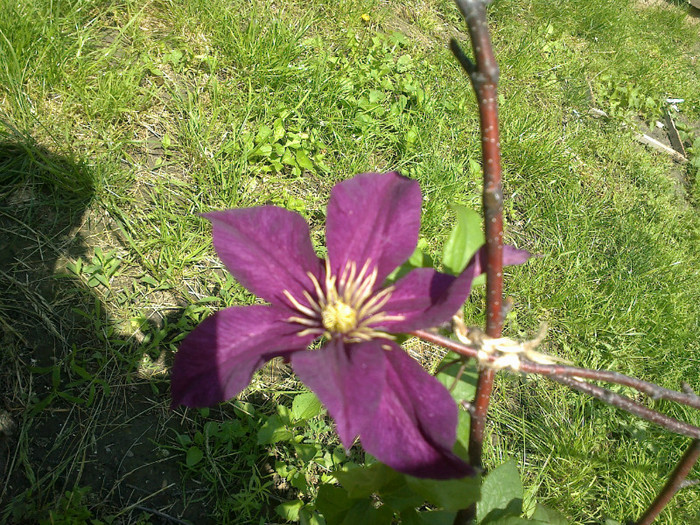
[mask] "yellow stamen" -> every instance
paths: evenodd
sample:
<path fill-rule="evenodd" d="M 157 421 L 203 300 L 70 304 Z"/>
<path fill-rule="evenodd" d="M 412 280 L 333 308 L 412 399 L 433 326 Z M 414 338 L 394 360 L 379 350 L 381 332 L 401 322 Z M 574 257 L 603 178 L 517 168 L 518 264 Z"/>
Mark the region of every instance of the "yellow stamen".
<path fill-rule="evenodd" d="M 303 336 L 314 334 L 330 338 L 340 334 L 346 342 L 357 343 L 379 338 L 394 339 L 391 335 L 370 326 L 384 322 L 402 320 L 404 316 L 387 314 L 381 311 L 391 297 L 394 287 L 388 287 L 375 294 L 373 292 L 379 271 L 375 268 L 370 271 L 371 261 L 367 259 L 359 270 L 356 262 L 350 260 L 337 273 L 333 273 L 328 259 L 326 259 L 323 285 L 311 271 L 307 273 L 314 290 L 302 291 L 306 304 L 302 304 L 288 291 L 282 292 L 294 308 L 301 315 L 289 317 L 286 321 L 306 327 L 297 334 Z"/>
<path fill-rule="evenodd" d="M 298 302 L 292 295 L 288 290 L 284 290 L 283 293 L 290 301 L 297 310 L 308 315 L 314 315 L 314 311 Z"/>
<path fill-rule="evenodd" d="M 342 333 L 345 334 L 355 329 L 357 322 L 357 313 L 355 309 L 341 301 L 327 305 L 322 312 L 322 318 L 323 326 L 330 332 Z"/>

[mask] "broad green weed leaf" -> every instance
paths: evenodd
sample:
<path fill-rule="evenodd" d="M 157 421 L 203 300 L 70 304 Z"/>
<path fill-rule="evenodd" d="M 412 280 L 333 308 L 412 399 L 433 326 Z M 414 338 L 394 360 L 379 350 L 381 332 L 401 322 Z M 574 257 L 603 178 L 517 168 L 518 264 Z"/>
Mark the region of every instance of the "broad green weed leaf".
<path fill-rule="evenodd" d="M 425 525 L 419 514 L 415 509 L 408 509 L 401 512 L 400 515 L 400 521 L 401 525 Z"/>
<path fill-rule="evenodd" d="M 285 135 L 286 131 L 282 119 L 277 118 L 274 123 L 274 127 L 273 142 L 277 142 L 281 140 Z"/>
<path fill-rule="evenodd" d="M 372 494 L 379 491 L 384 487 L 402 475 L 383 464 L 379 463 L 375 463 L 369 467 L 359 467 L 344 471 L 335 472 L 334 475 L 345 489 L 351 498 L 358 498 L 367 497 Z"/>
<path fill-rule="evenodd" d="M 466 461 L 468 461 L 468 451 L 470 427 L 471 420 L 470 415 L 466 410 L 460 409 L 458 413 L 457 441 L 453 452 Z"/>
<path fill-rule="evenodd" d="M 381 101 L 384 97 L 384 93 L 380 91 L 376 90 L 370 90 L 369 93 L 369 102 L 373 104 L 374 104 Z"/>
<path fill-rule="evenodd" d="M 456 212 L 457 218 L 457 222 L 444 246 L 442 262 L 446 271 L 455 275 L 462 272 L 472 257 L 485 242 L 482 226 L 482 220 L 480 215 L 468 207 L 460 205 L 454 205 L 450 207 Z"/>
<path fill-rule="evenodd" d="M 492 521 L 511 516 L 520 516 L 522 512 L 523 489 L 518 469 L 514 461 L 508 461 L 489 473 L 485 479 L 481 489 L 481 498 L 477 504 L 477 523 L 500 523 L 500 521 Z"/>
<path fill-rule="evenodd" d="M 322 411 L 322 405 L 314 393 L 307 392 L 295 396 L 292 403 L 292 421 L 307 420 L 319 415 Z"/>
<path fill-rule="evenodd" d="M 401 512 L 401 525 L 451 525 L 454 523 L 456 512 L 452 511 L 431 511 L 419 512 L 412 510 L 413 511 Z"/>
<path fill-rule="evenodd" d="M 255 143 L 260 144 L 267 141 L 273 134 L 273 130 L 267 126 L 265 124 L 259 128 L 255 138 Z"/>
<path fill-rule="evenodd" d="M 188 467 L 192 467 L 199 463 L 202 459 L 204 455 L 202 450 L 199 447 L 193 446 L 187 450 L 186 457 L 186 464 Z"/>
<path fill-rule="evenodd" d="M 350 499 L 346 490 L 341 487 L 325 484 L 320 486 L 315 504 L 318 511 L 322 513 L 326 521 L 327 525 L 337 524 L 341 523 L 348 510 L 352 507 L 354 501 Z"/>
<path fill-rule="evenodd" d="M 285 502 L 275 507 L 275 511 L 279 516 L 288 521 L 298 521 L 300 512 L 304 506 L 304 502 L 300 500 L 291 501 Z"/>
<path fill-rule="evenodd" d="M 534 520 L 530 520 L 517 516 L 509 515 L 507 516 L 497 516 L 492 519 L 488 518 L 481 524 L 488 525 L 544 525 L 546 523 Z"/>
<path fill-rule="evenodd" d="M 265 157 L 269 157 L 271 155 L 272 151 L 272 145 L 268 143 L 261 145 L 260 147 L 255 150 L 254 155 Z"/>
<path fill-rule="evenodd" d="M 273 444 L 277 442 L 289 440 L 293 438 L 292 432 L 288 429 L 286 427 L 280 416 L 274 415 L 267 419 L 267 420 L 259 430 L 258 432 L 257 439 L 258 444 L 262 445 L 267 444 Z"/>
<path fill-rule="evenodd" d="M 392 523 L 394 512 L 385 506 L 381 506 L 376 509 L 374 502 L 368 498 L 359 501 L 352 506 L 347 513 L 341 523 L 343 525 L 387 525 Z M 328 525 L 332 525 L 329 521 Z"/>
<path fill-rule="evenodd" d="M 552 525 L 568 525 L 568 521 L 562 514 L 555 510 L 546 507 L 538 503 L 536 506 L 535 510 L 531 517 L 531 520 L 535 520 Z"/>
<path fill-rule="evenodd" d="M 459 402 L 463 400 L 470 401 L 474 399 L 478 377 L 478 371 L 473 360 L 467 363 L 458 381 L 455 381 L 462 365 L 461 361 L 455 363 L 442 369 L 436 376 L 439 381 L 448 389 L 452 388 L 451 393 L 454 399 Z M 438 367 L 438 369 L 442 368 L 446 363 L 459 359 L 460 355 L 449 351 Z"/>
<path fill-rule="evenodd" d="M 406 476 L 400 474 L 391 479 L 386 483 L 377 491 L 381 500 L 389 507 L 395 511 L 403 512 L 417 507 L 423 504 L 424 500 L 423 496 L 415 493 L 408 485 L 406 480 Z"/>
<path fill-rule="evenodd" d="M 480 476 L 469 477 L 457 480 L 448 480 L 442 481 L 422 479 L 406 476 L 408 486 L 416 493 L 421 495 L 425 500 L 434 505 L 449 511 L 456 511 L 460 509 L 465 508 L 479 499 L 480 484 Z"/>
<path fill-rule="evenodd" d="M 301 444 L 296 444 L 294 447 L 296 453 L 300 459 L 306 463 L 308 463 L 314 459 L 318 453 L 322 451 L 322 446 L 318 443 L 305 443 Z"/>
<path fill-rule="evenodd" d="M 305 169 L 309 171 L 313 171 L 313 163 L 309 158 L 305 150 L 300 149 L 296 151 L 295 155 L 298 166 Z"/>
<path fill-rule="evenodd" d="M 315 512 L 308 507 L 304 507 L 301 511 L 299 517 L 300 525 L 327 525 L 324 519 L 316 512 Z"/>

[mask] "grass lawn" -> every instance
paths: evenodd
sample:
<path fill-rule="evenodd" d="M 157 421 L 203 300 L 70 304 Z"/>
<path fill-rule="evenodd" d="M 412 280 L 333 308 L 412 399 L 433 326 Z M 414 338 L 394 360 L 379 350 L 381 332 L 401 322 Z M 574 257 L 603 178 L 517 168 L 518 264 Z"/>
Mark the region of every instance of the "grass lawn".
<path fill-rule="evenodd" d="M 323 252 L 325 207 L 331 186 L 360 172 L 397 170 L 420 181 L 424 196 L 421 238 L 436 261 L 454 222 L 453 202 L 480 208 L 481 159 L 477 107 L 468 81 L 446 46 L 451 35 L 466 43 L 466 29 L 452 0 L 152 0 L 74 0 L 61 2 L 0 0 L 0 523 L 166 523 L 164 514 L 194 523 L 284 523 L 273 509 L 287 500 L 310 500 L 335 467 L 363 460 L 359 451 L 343 452 L 327 417 L 296 420 L 292 399 L 304 390 L 284 364 L 274 363 L 261 371 L 239 399 L 208 410 L 169 410 L 169 367 L 180 340 L 213 310 L 257 301 L 227 274 L 212 249 L 209 223 L 197 215 L 210 210 L 273 204 L 299 212 L 309 221 L 315 246 Z M 543 256 L 506 272 L 506 291 L 516 302 L 504 328 L 508 337 L 530 338 L 544 320 L 550 328 L 543 350 L 583 366 L 613 369 L 677 390 L 682 380 L 700 392 L 700 179 L 693 163 L 679 164 L 635 141 L 636 131 L 663 118 L 667 98 L 682 99 L 675 114 L 692 161 L 700 156 L 700 83 L 700 17 L 681 0 L 496 0 L 489 11 L 501 73 L 500 100 L 507 242 Z M 490 468 L 514 458 L 523 476 L 526 509 L 539 502 L 561 511 L 573 524 L 638 518 L 660 488 L 689 441 L 539 378 L 501 374 L 490 415 L 485 463 Z M 700 485 L 681 491 L 660 517 L 659 523 L 700 523 Z M 442 356 L 438 349 L 410 340 L 406 346 L 430 369 Z M 483 290 L 476 290 L 464 309 L 469 324 L 483 325 Z M 668 413 L 699 426 L 700 413 L 656 402 Z M 607 112 L 608 118 L 590 115 L 593 108 Z"/>

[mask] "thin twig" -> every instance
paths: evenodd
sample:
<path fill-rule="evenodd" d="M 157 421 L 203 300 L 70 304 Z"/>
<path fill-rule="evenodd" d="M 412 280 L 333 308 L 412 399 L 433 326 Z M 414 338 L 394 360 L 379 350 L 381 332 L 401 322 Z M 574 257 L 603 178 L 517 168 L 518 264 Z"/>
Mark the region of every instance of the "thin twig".
<path fill-rule="evenodd" d="M 666 484 L 655 500 L 640 519 L 636 525 L 650 525 L 676 493 L 679 490 L 684 486 L 686 477 L 700 457 L 700 439 L 694 439 L 674 470 Z"/>
<path fill-rule="evenodd" d="M 651 409 L 623 395 L 615 393 L 602 387 L 588 383 L 569 377 L 561 377 L 554 375 L 546 376 L 551 380 L 580 391 L 648 421 L 656 424 L 674 433 L 700 439 L 700 428 L 694 426 L 671 417 Z"/>
<path fill-rule="evenodd" d="M 615 372 L 604 370 L 595 370 L 563 365 L 541 365 L 537 363 L 528 363 L 520 369 L 532 373 L 549 376 L 568 377 L 573 377 L 618 384 L 632 388 L 648 396 L 653 400 L 664 399 L 695 408 L 700 410 L 700 397 L 691 392 L 680 392 L 668 389 L 655 384 Z"/>
<path fill-rule="evenodd" d="M 692 392 L 685 393 L 677 392 L 640 380 L 605 370 L 595 370 L 554 364 L 546 365 L 523 359 L 519 362 L 518 372 L 542 375 L 554 381 L 585 393 L 646 420 L 659 425 L 672 432 L 694 438 L 700 438 L 700 428 L 688 424 L 649 408 L 625 396 L 613 392 L 602 387 L 585 382 L 582 378 L 622 384 L 636 389 L 654 399 L 665 399 L 696 407 L 700 404 L 700 398 Z M 424 340 L 444 347 L 468 358 L 481 359 L 486 366 L 497 362 L 499 355 L 483 355 L 477 346 L 468 346 L 447 337 L 427 331 L 419 330 L 410 333 Z"/>

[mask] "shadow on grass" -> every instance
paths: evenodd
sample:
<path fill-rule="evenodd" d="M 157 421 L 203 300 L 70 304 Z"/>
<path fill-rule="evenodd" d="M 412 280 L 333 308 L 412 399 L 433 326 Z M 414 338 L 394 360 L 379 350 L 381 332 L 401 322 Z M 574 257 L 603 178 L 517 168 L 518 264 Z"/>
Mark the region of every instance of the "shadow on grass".
<path fill-rule="evenodd" d="M 0 361 L 0 523 L 50 523 L 69 516 L 80 520 L 109 517 L 121 523 L 213 523 L 212 499 L 230 502 L 230 508 L 220 512 L 235 512 L 239 493 L 250 489 L 263 453 L 254 441 L 260 421 L 252 420 L 237 442 L 225 442 L 216 463 L 207 456 L 191 468 L 186 467 L 187 436 L 197 438 L 205 424 L 196 412 L 170 412 L 165 349 L 193 325 L 184 305 L 142 320 L 137 339 L 118 332 L 105 304 L 120 300 L 102 286 L 91 266 L 110 265 L 110 256 L 104 254 L 100 263 L 92 246 L 105 245 L 105 238 L 115 227 L 94 204 L 96 173 L 86 165 L 37 145 L 31 138 L 3 128 L 0 121 L 0 324 L 2 349 Z M 232 407 L 221 407 L 212 418 L 222 422 L 234 416 Z M 84 260 L 82 270 L 70 261 Z"/>

